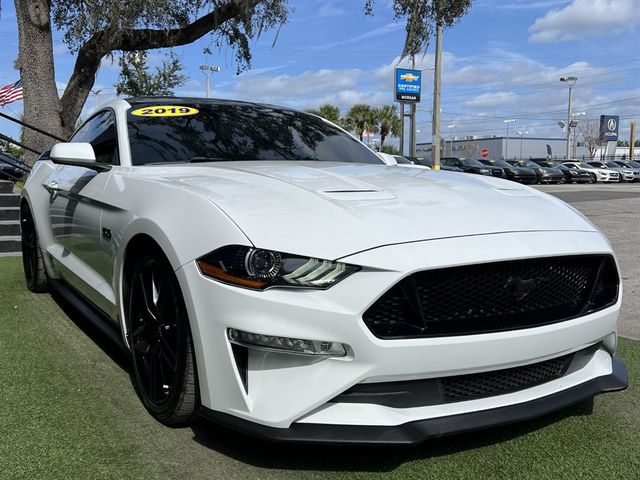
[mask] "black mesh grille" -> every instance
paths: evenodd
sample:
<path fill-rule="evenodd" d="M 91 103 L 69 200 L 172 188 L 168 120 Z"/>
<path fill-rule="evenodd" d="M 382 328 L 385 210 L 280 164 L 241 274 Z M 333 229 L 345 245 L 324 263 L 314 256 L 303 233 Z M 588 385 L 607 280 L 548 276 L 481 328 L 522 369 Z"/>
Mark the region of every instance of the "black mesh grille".
<path fill-rule="evenodd" d="M 379 338 L 399 338 L 473 334 L 532 327 L 562 321 L 609 306 L 616 302 L 619 282 L 614 260 L 609 255 L 586 255 L 522 260 L 456 267 L 419 272 L 404 279 L 389 290 L 366 311 L 363 318 L 370 330 Z"/>
<path fill-rule="evenodd" d="M 591 356 L 600 345 L 595 345 L 581 351 L 541 362 L 513 368 L 473 374 L 417 380 L 376 383 L 364 383 L 355 385 L 332 400 L 338 403 L 365 403 L 382 405 L 398 408 L 409 408 L 465 401 L 510 393 L 541 385 L 564 376 L 576 356 Z"/>
<path fill-rule="evenodd" d="M 450 402 L 462 401 L 471 399 L 503 394 L 533 387 L 561 377 L 565 372 L 574 354 L 526 366 L 497 371 L 443 378 L 441 380 L 445 401 Z"/>

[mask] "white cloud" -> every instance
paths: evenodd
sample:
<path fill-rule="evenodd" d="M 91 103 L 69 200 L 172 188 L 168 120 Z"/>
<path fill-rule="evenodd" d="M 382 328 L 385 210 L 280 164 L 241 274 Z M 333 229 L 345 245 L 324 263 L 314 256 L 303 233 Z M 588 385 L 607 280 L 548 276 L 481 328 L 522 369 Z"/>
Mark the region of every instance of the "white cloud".
<path fill-rule="evenodd" d="M 281 101 L 295 97 L 315 95 L 354 87 L 362 72 L 357 69 L 334 70 L 328 69 L 324 69 L 316 71 L 308 71 L 296 76 L 285 75 L 275 76 L 260 76 L 239 78 L 234 87 L 234 91 L 247 98 L 256 99 L 263 101 Z"/>
<path fill-rule="evenodd" d="M 341 16 L 345 14 L 345 11 L 337 6 L 332 2 L 327 2 L 321 6 L 318 10 L 318 15 L 321 17 L 330 17 Z"/>
<path fill-rule="evenodd" d="M 572 40 L 586 36 L 600 36 L 626 32 L 635 29 L 640 23 L 640 17 L 637 13 L 640 9 L 640 0 L 574 0 L 571 4 L 563 8 L 551 10 L 544 16 L 537 19 L 529 29 L 530 34 L 529 41 L 535 43 L 542 43 Z"/>
<path fill-rule="evenodd" d="M 392 22 L 359 35 L 347 39 L 316 46 L 314 50 L 332 48 L 348 44 L 361 42 L 364 40 L 386 35 L 397 31 L 406 27 L 404 24 Z"/>
<path fill-rule="evenodd" d="M 508 91 L 499 91 L 497 92 L 484 93 L 473 97 L 462 104 L 466 107 L 476 108 L 497 107 L 502 107 L 516 104 L 519 100 L 520 96 L 514 92 Z"/>

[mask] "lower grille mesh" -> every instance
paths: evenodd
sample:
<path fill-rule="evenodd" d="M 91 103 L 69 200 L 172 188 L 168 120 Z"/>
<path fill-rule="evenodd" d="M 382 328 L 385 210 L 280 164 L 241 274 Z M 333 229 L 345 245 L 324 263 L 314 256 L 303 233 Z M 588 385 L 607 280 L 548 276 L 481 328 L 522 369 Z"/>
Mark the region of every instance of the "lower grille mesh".
<path fill-rule="evenodd" d="M 445 402 L 454 402 L 508 393 L 532 387 L 561 377 L 568 367 L 573 354 L 538 363 L 499 371 L 442 378 L 441 381 Z"/>

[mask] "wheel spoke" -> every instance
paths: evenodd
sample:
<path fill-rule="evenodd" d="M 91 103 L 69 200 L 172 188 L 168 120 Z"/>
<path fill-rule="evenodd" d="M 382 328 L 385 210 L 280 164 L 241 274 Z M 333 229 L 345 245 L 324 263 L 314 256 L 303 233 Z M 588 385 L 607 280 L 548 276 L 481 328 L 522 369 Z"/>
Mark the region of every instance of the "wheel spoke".
<path fill-rule="evenodd" d="M 149 298 L 149 296 L 145 284 L 144 278 L 141 273 L 138 278 L 139 286 L 142 296 L 143 305 L 145 310 L 153 320 L 157 321 L 157 317 L 151 307 L 152 303 Z"/>

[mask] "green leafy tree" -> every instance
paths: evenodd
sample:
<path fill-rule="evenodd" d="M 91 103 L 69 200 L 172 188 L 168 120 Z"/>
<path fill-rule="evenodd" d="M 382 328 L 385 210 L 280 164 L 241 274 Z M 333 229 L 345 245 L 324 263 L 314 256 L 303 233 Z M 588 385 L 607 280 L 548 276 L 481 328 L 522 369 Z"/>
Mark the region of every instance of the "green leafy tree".
<path fill-rule="evenodd" d="M 16 65 L 20 72 L 24 90 L 24 120 L 61 137 L 67 137 L 71 134 L 96 78 L 102 59 L 118 51 L 129 52 L 180 46 L 191 43 L 211 33 L 213 45 L 221 49 L 228 45 L 234 50 L 238 70 L 249 68 L 251 61 L 250 42 L 266 30 L 284 24 L 287 20 L 289 9 L 288 0 L 94 0 L 14 0 L 19 34 L 19 55 Z M 58 95 L 54 69 L 52 33 L 54 29 L 60 32 L 67 47 L 76 57 L 75 64 L 62 96 Z M 54 143 L 50 138 L 27 129 L 24 142 L 36 150 L 45 151 Z M 32 162 L 36 159 L 32 155 L 28 160 Z"/>
<path fill-rule="evenodd" d="M 377 133 L 377 119 L 376 110 L 365 104 L 354 104 L 346 115 L 345 118 L 351 128 L 358 136 L 361 142 L 363 139 L 363 135 L 365 131 L 372 133 Z"/>
<path fill-rule="evenodd" d="M 13 157 L 18 158 L 24 154 L 24 149 L 15 145 L 8 141 L 0 138 L 0 152 L 4 152 L 7 153 Z"/>
<path fill-rule="evenodd" d="M 290 9 L 288 0 L 67 0 L 14 0 L 19 36 L 19 55 L 15 65 L 20 71 L 24 92 L 24 120 L 60 137 L 69 137 L 93 86 L 102 60 L 118 51 L 127 52 L 176 47 L 190 44 L 208 34 L 212 34 L 212 45 L 220 49 L 230 45 L 235 54 L 238 71 L 249 68 L 251 63 L 250 41 L 265 31 L 286 23 Z M 450 26 L 465 14 L 472 0 L 393 0 L 392 8 L 397 20 L 406 22 L 407 33 L 402 56 L 416 53 L 427 45 L 435 24 Z M 55 75 L 52 33 L 54 29 L 60 33 L 69 51 L 76 56 L 74 67 L 61 98 L 58 94 Z M 45 151 L 54 143 L 50 138 L 27 129 L 24 142 L 36 150 Z M 375 0 L 363 0 L 365 14 L 373 14 Z M 35 161 L 35 156 L 27 155 L 29 163 Z"/>
<path fill-rule="evenodd" d="M 380 148 L 381 152 L 393 155 L 400 155 L 400 153 L 399 149 L 392 145 L 385 145 Z"/>
<path fill-rule="evenodd" d="M 396 137 L 400 136 L 401 126 L 401 120 L 398 114 L 397 105 L 386 105 L 375 110 L 380 134 L 380 145 L 381 149 L 384 148 L 386 138 L 390 135 Z"/>
<path fill-rule="evenodd" d="M 333 105 L 329 104 L 323 104 L 317 109 L 310 108 L 305 110 L 309 113 L 315 114 L 328 120 L 340 126 L 342 121 L 339 108 Z"/>
<path fill-rule="evenodd" d="M 453 26 L 468 12 L 473 0 L 394 0 L 392 6 L 396 20 L 405 23 L 406 35 L 401 58 L 416 54 L 426 49 L 437 25 L 447 28 Z M 373 15 L 375 0 L 366 0 L 364 10 L 366 15 Z"/>
<path fill-rule="evenodd" d="M 119 61 L 121 70 L 118 81 L 115 86 L 117 95 L 122 94 L 134 96 L 173 95 L 173 89 L 183 85 L 188 78 L 180 74 L 182 67 L 180 60 L 172 51 L 164 61 L 151 72 L 148 64 L 146 51 L 123 53 Z"/>

